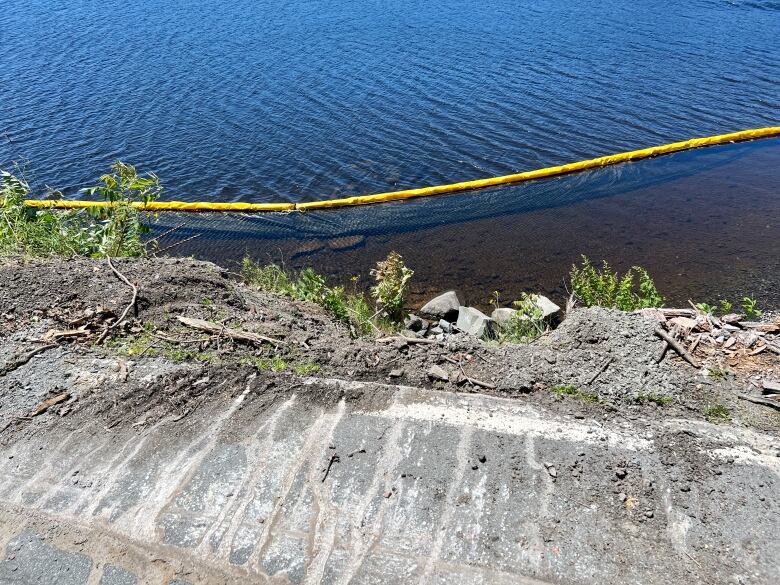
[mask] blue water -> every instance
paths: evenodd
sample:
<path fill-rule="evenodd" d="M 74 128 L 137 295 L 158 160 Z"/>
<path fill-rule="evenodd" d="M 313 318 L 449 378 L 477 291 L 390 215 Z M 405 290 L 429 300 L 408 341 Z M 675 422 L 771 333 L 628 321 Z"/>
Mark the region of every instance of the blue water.
<path fill-rule="evenodd" d="M 123 1 L 5 0 L 0 5 L 0 168 L 20 161 L 34 182 L 59 187 L 69 194 L 92 182 L 117 158 L 157 172 L 166 188 L 166 198 L 209 200 L 301 200 L 461 180 L 521 170 L 680 139 L 780 123 L 780 1 L 666 1 L 571 0 L 466 2 L 383 1 L 165 0 Z"/>

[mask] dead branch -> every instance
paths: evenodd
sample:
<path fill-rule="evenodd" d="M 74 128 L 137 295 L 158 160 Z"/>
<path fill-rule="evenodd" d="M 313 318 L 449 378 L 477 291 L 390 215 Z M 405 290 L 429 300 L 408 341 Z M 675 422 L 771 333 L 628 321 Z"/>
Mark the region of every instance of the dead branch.
<path fill-rule="evenodd" d="M 396 341 L 401 341 L 405 342 L 409 344 L 435 344 L 439 342 L 435 339 L 421 338 L 412 338 L 400 335 L 388 337 L 380 338 L 374 340 L 378 343 L 390 343 Z"/>
<path fill-rule="evenodd" d="M 749 402 L 773 408 L 780 411 L 780 402 L 764 398 L 751 396 L 744 394 L 739 394 L 738 397 L 743 400 L 749 401 Z"/>
<path fill-rule="evenodd" d="M 494 384 L 478 380 L 470 377 L 466 374 L 461 361 L 452 358 L 448 356 L 441 356 L 441 358 L 448 362 L 457 365 L 463 377 L 462 380 L 475 386 L 476 386 L 488 389 L 495 389 L 496 387 Z"/>
<path fill-rule="evenodd" d="M 50 398 L 40 403 L 36 408 L 29 416 L 34 417 L 44 413 L 50 408 L 66 400 L 70 397 L 70 393 L 65 392 Z"/>
<path fill-rule="evenodd" d="M 665 341 L 686 361 L 694 367 L 698 369 L 700 367 L 696 359 L 681 345 L 667 333 L 667 332 L 660 328 L 656 328 L 654 331 L 655 335 Z"/>
<path fill-rule="evenodd" d="M 585 385 L 589 385 L 595 381 L 609 366 L 613 362 L 614 358 L 610 356 L 605 362 L 593 376 L 587 381 Z"/>
<path fill-rule="evenodd" d="M 117 277 L 128 286 L 131 288 L 132 296 L 130 303 L 125 308 L 118 319 L 104 330 L 103 332 L 96 342 L 99 346 L 108 337 L 109 333 L 120 325 L 125 319 L 131 308 L 134 309 L 134 313 L 137 317 L 137 300 L 138 290 L 137 286 L 130 282 L 125 275 L 118 271 L 113 264 L 110 256 L 107 256 L 108 265 Z"/>
<path fill-rule="evenodd" d="M 229 328 L 212 322 L 200 319 L 177 316 L 179 322 L 186 326 L 215 335 L 223 335 L 233 340 L 260 346 L 264 343 L 269 343 L 276 346 L 285 345 L 284 341 L 257 334 L 252 332 Z"/>

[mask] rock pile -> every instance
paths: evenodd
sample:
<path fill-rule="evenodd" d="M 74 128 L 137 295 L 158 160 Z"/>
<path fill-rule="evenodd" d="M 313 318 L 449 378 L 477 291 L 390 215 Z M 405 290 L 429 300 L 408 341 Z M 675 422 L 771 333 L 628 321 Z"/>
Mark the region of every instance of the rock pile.
<path fill-rule="evenodd" d="M 494 339 L 498 336 L 502 327 L 506 326 L 518 311 L 510 308 L 496 308 L 490 316 L 475 308 L 464 305 L 461 295 L 456 291 L 450 290 L 432 299 L 421 308 L 418 315 L 410 314 L 404 321 L 405 330 L 403 334 L 408 337 L 427 337 L 443 340 L 446 335 L 456 331 L 466 333 L 481 339 Z M 560 307 L 543 295 L 533 295 L 534 300 L 541 312 L 542 318 L 548 319 L 560 312 Z"/>

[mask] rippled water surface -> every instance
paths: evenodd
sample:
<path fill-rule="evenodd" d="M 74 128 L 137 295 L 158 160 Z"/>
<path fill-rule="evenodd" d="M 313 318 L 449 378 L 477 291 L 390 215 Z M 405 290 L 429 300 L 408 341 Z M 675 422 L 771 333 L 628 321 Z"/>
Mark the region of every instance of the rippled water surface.
<path fill-rule="evenodd" d="M 56 186 L 72 197 L 118 158 L 159 174 L 169 200 L 299 201 L 458 181 L 524 170 L 693 137 L 780 124 L 780 1 L 660 0 L 441 1 L 140 0 L 6 0 L 0 4 L 0 168 L 19 162 L 35 184 Z M 755 143 L 723 146 L 530 184 L 406 203 L 334 212 L 255 217 L 161 216 L 159 230 L 185 223 L 165 244 L 196 236 L 175 250 L 225 262 L 250 256 L 284 260 L 293 267 L 309 265 L 342 279 L 367 270 L 391 249 L 400 250 L 415 269 L 416 299 L 458 285 L 477 303 L 496 289 L 511 297 L 526 289 L 563 296 L 562 278 L 582 251 L 625 268 L 637 263 L 650 267 L 672 301 L 756 294 L 762 302 L 780 304 L 780 138 Z"/>
<path fill-rule="evenodd" d="M 93 181 L 117 157 L 159 174 L 170 198 L 236 200 L 300 200 L 467 179 L 532 168 L 679 139 L 777 123 L 780 106 L 780 3 L 767 1 L 662 1 L 585 0 L 465 2 L 339 0 L 294 2 L 275 0 L 102 0 L 4 0 L 0 14 L 0 165 L 23 159 L 35 180 L 72 191 Z"/>

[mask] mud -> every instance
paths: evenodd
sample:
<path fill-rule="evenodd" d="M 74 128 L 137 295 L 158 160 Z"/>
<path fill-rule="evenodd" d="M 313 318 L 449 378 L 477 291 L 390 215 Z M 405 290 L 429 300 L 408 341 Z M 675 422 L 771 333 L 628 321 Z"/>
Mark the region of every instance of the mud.
<path fill-rule="evenodd" d="M 103 346 L 93 346 L 96 336 L 67 338 L 0 376 L 0 577 L 0 583 L 379 583 L 774 583 L 780 580 L 777 485 L 780 468 L 780 417 L 770 409 L 736 399 L 758 376 L 778 376 L 777 356 L 760 354 L 750 368 L 715 380 L 671 355 L 656 364 L 662 346 L 644 316 L 597 309 L 574 310 L 556 330 L 529 346 L 491 345 L 457 334 L 436 345 L 354 339 L 317 306 L 251 291 L 213 264 L 181 259 L 117 262 L 116 267 L 139 285 L 139 319 Z M 0 366 L 17 363 L 50 330 L 65 330 L 106 313 L 119 314 L 129 301 L 129 290 L 101 261 L 7 262 L 0 264 Z M 284 340 L 284 346 L 256 348 L 203 336 L 178 324 L 177 315 L 201 318 Z M 467 377 L 490 383 L 494 388 L 430 381 L 425 373 L 431 365 L 457 370 L 445 357 L 461 362 Z M 706 407 L 723 404 L 732 419 L 716 425 L 705 420 Z M 562 384 L 575 386 L 581 395 L 561 396 L 551 390 Z M 671 397 L 669 406 L 636 399 L 647 395 Z M 34 417 L 43 401 L 64 395 L 63 399 Z"/>

